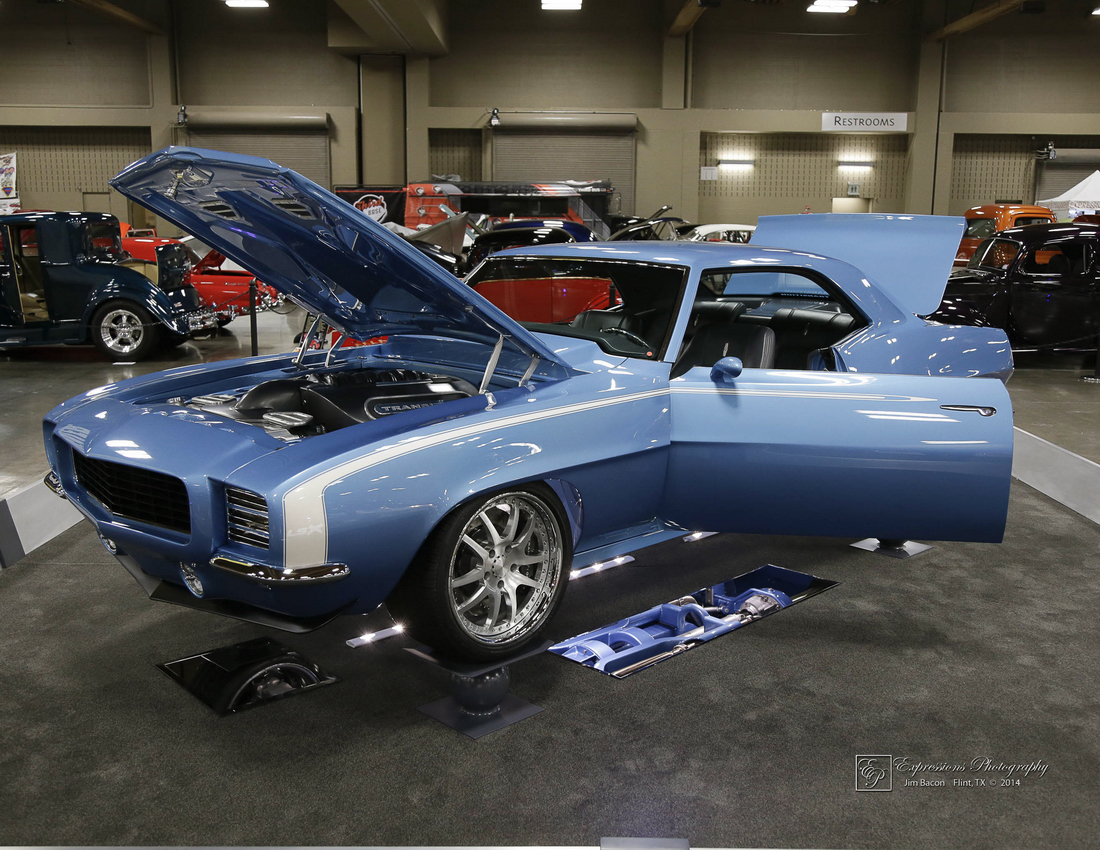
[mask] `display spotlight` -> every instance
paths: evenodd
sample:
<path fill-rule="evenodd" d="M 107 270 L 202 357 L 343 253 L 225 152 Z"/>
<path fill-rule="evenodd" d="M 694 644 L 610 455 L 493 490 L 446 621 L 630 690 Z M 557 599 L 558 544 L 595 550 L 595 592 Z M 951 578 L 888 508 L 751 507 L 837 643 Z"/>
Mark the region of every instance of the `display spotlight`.
<path fill-rule="evenodd" d="M 493 108 L 490 115 L 489 122 L 488 121 L 490 127 L 496 127 L 500 125 L 501 121 L 499 115 L 499 111 L 497 108 Z"/>
<path fill-rule="evenodd" d="M 351 639 L 346 641 L 347 646 L 354 648 L 368 644 L 374 643 L 403 634 L 404 629 L 403 624 L 395 624 L 394 626 L 375 632 L 365 634 L 360 637 Z"/>
<path fill-rule="evenodd" d="M 581 578 L 599 572 L 629 563 L 635 561 L 631 555 L 620 556 L 606 561 L 594 563 L 585 567 L 571 570 L 569 577 L 570 581 Z"/>

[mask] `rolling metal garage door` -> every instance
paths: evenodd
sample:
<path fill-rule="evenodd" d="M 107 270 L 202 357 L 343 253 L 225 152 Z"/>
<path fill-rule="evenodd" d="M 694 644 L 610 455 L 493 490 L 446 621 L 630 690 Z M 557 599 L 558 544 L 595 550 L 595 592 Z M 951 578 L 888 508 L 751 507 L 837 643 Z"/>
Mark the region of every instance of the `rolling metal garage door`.
<path fill-rule="evenodd" d="M 188 127 L 188 144 L 192 146 L 262 157 L 292 169 L 325 188 L 331 188 L 331 169 L 329 136 L 326 128 L 310 129 L 253 128 L 243 129 L 216 127 L 204 128 Z"/>
<path fill-rule="evenodd" d="M 544 130 L 498 130 L 493 133 L 493 180 L 505 182 L 546 182 L 568 180 L 609 180 L 620 196 L 622 212 L 633 213 L 635 209 L 635 136 L 634 132 L 578 131 L 548 132 Z"/>

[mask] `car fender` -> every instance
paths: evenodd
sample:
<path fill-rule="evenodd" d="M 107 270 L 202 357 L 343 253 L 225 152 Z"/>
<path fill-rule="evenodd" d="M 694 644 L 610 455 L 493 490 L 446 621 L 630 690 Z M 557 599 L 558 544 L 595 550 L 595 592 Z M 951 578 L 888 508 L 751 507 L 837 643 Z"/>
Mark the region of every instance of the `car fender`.
<path fill-rule="evenodd" d="M 839 361 L 845 370 L 850 372 L 924 374 L 935 376 L 977 377 L 994 377 L 1007 381 L 1013 370 L 1011 347 L 1005 332 L 999 328 L 941 324 L 914 316 L 901 326 L 890 323 L 877 323 L 856 333 L 835 346 Z"/>
<path fill-rule="evenodd" d="M 92 318 L 96 310 L 105 303 L 114 300 L 127 300 L 142 306 L 155 319 L 174 333 L 185 334 L 189 332 L 186 314 L 201 307 L 196 294 L 190 287 L 167 294 L 138 271 L 122 267 L 108 267 L 109 273 L 101 275 L 101 279 L 88 294 L 83 315 L 81 319 L 83 325 L 90 329 Z"/>
<path fill-rule="evenodd" d="M 353 566 L 351 581 L 361 585 L 357 596 L 368 606 L 382 601 L 412 561 L 423 542 L 450 512 L 472 498 L 533 482 L 547 483 L 558 497 L 569 520 L 572 541 L 649 521 L 656 515 L 659 486 L 665 475 L 669 431 L 667 387 L 652 378 L 602 396 L 605 378 L 593 374 L 589 393 L 548 385 L 540 391 L 518 388 L 446 403 L 450 417 L 427 408 L 340 430 L 254 461 L 229 476 L 227 483 L 269 495 L 273 554 L 286 568 L 337 562 Z M 630 433 L 623 434 L 622 421 L 631 421 Z"/>

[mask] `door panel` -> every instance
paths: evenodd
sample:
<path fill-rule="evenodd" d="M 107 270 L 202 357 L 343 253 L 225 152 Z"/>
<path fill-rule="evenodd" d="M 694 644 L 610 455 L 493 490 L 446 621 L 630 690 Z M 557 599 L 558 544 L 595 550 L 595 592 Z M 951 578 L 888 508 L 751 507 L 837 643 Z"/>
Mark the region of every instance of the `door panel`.
<path fill-rule="evenodd" d="M 1087 344 L 1098 331 L 1097 312 L 1100 306 L 1092 245 L 1084 240 L 1055 240 L 1032 249 L 1018 264 L 1010 280 L 1010 305 L 1013 337 L 1019 343 L 1034 345 L 1051 345 L 1061 343 Z"/>
<path fill-rule="evenodd" d="M 672 437 L 663 517 L 693 530 L 887 538 L 998 541 L 1002 538 L 1007 508 L 1012 452 L 1012 413 L 1007 392 L 999 380 L 747 369 L 732 382 L 716 385 L 707 368 L 697 367 L 671 382 Z M 941 405 L 996 409 L 991 416 L 976 410 L 944 410 Z"/>

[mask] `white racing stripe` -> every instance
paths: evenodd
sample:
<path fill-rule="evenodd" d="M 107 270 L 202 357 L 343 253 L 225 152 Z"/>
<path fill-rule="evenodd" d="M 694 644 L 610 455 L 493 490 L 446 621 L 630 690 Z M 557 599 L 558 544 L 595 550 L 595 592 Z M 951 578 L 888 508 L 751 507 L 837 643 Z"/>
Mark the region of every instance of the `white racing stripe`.
<path fill-rule="evenodd" d="M 284 563 L 289 569 L 327 563 L 328 534 L 324 505 L 324 491 L 348 476 L 393 459 L 450 442 L 515 426 L 668 395 L 669 388 L 653 390 L 574 404 L 548 410 L 538 409 L 486 422 L 480 422 L 426 435 L 407 437 L 396 443 L 381 446 L 360 457 L 342 463 L 311 478 L 287 492 L 283 498 L 284 536 Z"/>

